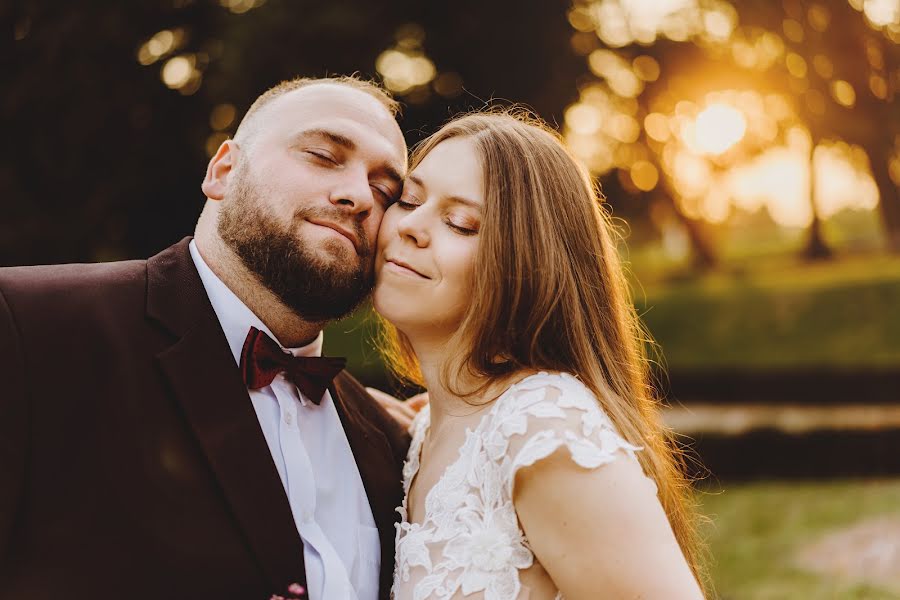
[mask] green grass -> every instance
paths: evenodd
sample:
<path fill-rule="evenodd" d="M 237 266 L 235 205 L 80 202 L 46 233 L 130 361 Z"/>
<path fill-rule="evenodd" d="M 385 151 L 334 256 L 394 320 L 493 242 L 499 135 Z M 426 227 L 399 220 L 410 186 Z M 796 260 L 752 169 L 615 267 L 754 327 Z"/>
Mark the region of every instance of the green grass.
<path fill-rule="evenodd" d="M 792 561 L 797 550 L 832 530 L 878 515 L 894 514 L 900 517 L 900 480 L 846 481 L 807 483 L 756 483 L 725 485 L 724 490 L 700 492 L 701 511 L 713 520 L 703 528 L 712 559 L 710 569 L 717 597 L 726 600 L 805 599 L 900 599 L 900 591 L 814 574 L 795 567 Z"/>
<path fill-rule="evenodd" d="M 900 366 L 900 282 L 900 259 L 892 257 L 869 257 L 840 260 L 810 265 L 788 260 L 763 262 L 752 269 L 733 269 L 698 277 L 668 279 L 650 279 L 643 288 L 635 286 L 636 306 L 663 352 L 670 369 L 823 367 L 848 368 L 870 367 L 893 368 Z"/>

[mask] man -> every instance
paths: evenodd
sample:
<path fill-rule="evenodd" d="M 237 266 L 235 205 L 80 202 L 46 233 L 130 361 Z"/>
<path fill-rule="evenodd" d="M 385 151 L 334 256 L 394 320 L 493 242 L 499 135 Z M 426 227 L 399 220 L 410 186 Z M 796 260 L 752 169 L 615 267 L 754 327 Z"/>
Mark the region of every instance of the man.
<path fill-rule="evenodd" d="M 372 287 L 374 243 L 384 209 L 400 193 L 407 149 L 395 119 L 396 104 L 376 86 L 351 78 L 288 81 L 264 93 L 247 112 L 233 140 L 225 141 L 210 162 L 202 187 L 207 199 L 194 234 L 146 261 L 0 269 L 0 482 L 0 599 L 199 598 L 266 599 L 300 583 L 312 600 L 387 598 L 393 565 L 395 509 L 402 500 L 401 472 L 408 442 L 405 431 L 350 378 L 333 359 L 315 359 L 321 352 L 323 323 L 349 313 Z"/>

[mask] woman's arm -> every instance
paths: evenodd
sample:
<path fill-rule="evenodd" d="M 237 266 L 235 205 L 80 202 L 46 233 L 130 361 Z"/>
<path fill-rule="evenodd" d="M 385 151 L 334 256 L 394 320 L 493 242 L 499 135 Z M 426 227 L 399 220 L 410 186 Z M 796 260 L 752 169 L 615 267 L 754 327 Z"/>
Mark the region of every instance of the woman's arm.
<path fill-rule="evenodd" d="M 561 447 L 550 456 L 518 471 L 515 478 L 514 504 L 532 550 L 567 600 L 606 598 L 689 600 L 702 599 L 703 595 L 679 547 L 652 483 L 643 473 L 639 463 L 619 450 L 614 460 L 593 470 L 576 465 L 566 447 Z"/>

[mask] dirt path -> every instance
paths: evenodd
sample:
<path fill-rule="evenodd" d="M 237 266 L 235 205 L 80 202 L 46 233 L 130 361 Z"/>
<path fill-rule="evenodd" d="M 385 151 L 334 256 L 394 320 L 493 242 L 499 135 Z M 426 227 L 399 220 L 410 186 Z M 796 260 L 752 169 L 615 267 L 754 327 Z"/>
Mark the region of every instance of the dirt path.
<path fill-rule="evenodd" d="M 831 532 L 817 541 L 802 548 L 796 557 L 798 565 L 806 569 L 819 573 L 868 583 L 900 592 L 900 515 L 893 515 L 868 519 L 842 529 Z"/>
<path fill-rule="evenodd" d="M 665 423 L 680 433 L 692 434 L 708 432 L 738 435 L 762 427 L 773 427 L 787 433 L 800 433 L 818 430 L 877 430 L 900 427 L 900 405 L 846 405 L 830 406 L 745 404 L 735 405 L 688 404 L 671 406 L 663 411 Z"/>

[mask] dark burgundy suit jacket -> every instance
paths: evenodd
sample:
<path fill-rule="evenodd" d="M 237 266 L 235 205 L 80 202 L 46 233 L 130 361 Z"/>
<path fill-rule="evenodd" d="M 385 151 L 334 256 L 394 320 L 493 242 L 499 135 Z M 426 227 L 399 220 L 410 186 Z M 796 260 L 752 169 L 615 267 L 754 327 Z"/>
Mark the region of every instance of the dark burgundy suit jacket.
<path fill-rule="evenodd" d="M 203 599 L 268 600 L 273 593 L 285 594 L 290 582 L 305 583 L 302 546 L 285 494 L 244 385 L 190 255 L 188 238 L 146 261 L 0 269 L 0 599 Z M 330 389 L 360 472 L 381 537 L 382 563 L 380 597 L 388 597 L 394 560 L 395 509 L 402 500 L 401 471 L 409 441 L 406 434 L 351 376 L 341 373 Z"/>

